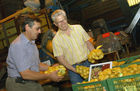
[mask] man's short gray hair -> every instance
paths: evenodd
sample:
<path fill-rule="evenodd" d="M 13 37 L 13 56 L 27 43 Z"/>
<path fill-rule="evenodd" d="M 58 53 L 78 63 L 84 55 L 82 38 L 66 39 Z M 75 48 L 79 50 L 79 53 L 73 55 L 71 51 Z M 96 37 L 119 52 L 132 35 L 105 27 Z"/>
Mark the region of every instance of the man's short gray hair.
<path fill-rule="evenodd" d="M 66 17 L 66 12 L 65 11 L 61 9 L 58 9 L 54 11 L 51 16 L 52 21 L 55 21 L 55 18 L 60 15 L 64 15 L 62 16 Z"/>

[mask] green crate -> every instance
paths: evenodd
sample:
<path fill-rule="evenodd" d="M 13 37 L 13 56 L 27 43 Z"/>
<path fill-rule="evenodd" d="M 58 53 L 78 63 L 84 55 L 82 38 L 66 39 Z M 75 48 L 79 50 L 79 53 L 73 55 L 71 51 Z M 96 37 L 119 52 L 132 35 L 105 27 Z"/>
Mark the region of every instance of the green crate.
<path fill-rule="evenodd" d="M 72 87 L 73 91 L 109 91 L 107 84 L 107 82 L 105 79 L 104 81 L 100 81 L 88 83 L 78 84 L 73 84 Z M 86 86 L 90 86 L 91 85 L 95 87 L 89 88 L 83 88 Z"/>
<path fill-rule="evenodd" d="M 130 63 L 137 59 L 140 59 L 140 55 L 136 55 L 138 56 L 134 56 L 125 58 L 118 60 L 115 61 L 119 62 L 126 61 L 124 62 L 126 63 L 122 64 L 123 65 L 128 64 L 136 64 L 134 63 Z M 112 68 L 116 67 L 120 67 L 121 65 L 118 65 L 119 66 L 115 66 Z M 140 62 L 136 62 L 139 63 L 140 63 Z"/>
<path fill-rule="evenodd" d="M 134 64 L 140 65 L 140 62 L 134 62 L 136 63 L 131 63 L 118 66 L 117 67 L 123 68 L 128 66 Z"/>
<path fill-rule="evenodd" d="M 114 78 L 107 79 L 107 83 L 108 85 L 109 91 L 140 91 L 140 74 L 134 74 L 136 75 L 131 75 L 122 77 Z M 123 68 L 128 66 L 131 65 L 135 64 L 140 65 L 140 62 L 130 63 L 139 58 L 139 54 L 138 56 L 134 56 L 130 58 L 126 58 L 129 60 L 129 63 L 122 65 L 116 67 L 118 67 Z M 132 80 L 134 81 L 131 81 Z"/>
<path fill-rule="evenodd" d="M 140 74 L 135 74 L 137 75 L 133 75 L 122 77 L 117 78 L 107 79 L 107 83 L 108 85 L 109 91 L 140 91 Z"/>
<path fill-rule="evenodd" d="M 125 77 L 112 78 L 102 81 L 93 82 L 89 83 L 77 84 L 73 84 L 72 87 L 73 91 L 140 91 L 140 74 L 136 74 L 136 75 L 125 76 Z M 127 67 L 128 65 L 135 64 L 140 64 L 140 62 L 134 63 L 130 63 L 133 61 L 139 58 L 140 58 L 140 55 L 136 55 L 138 56 L 133 56 L 128 58 L 124 58 L 116 61 L 119 61 L 117 62 L 126 61 L 124 65 L 116 66 L 118 67 L 122 67 L 120 68 Z M 95 87 L 89 88 L 88 89 L 83 87 L 88 86 L 89 86 L 92 85 Z M 133 82 L 129 82 L 129 81 L 133 79 Z M 123 90 L 126 89 L 128 90 Z"/>
<path fill-rule="evenodd" d="M 133 61 L 139 58 L 140 58 L 140 55 L 136 55 L 138 56 L 132 56 L 134 57 L 127 58 L 127 62 L 126 63 L 122 65 L 116 66 L 114 67 L 119 67 L 123 68 L 128 66 L 134 64 L 140 65 L 140 62 L 136 62 L 132 63 Z M 128 60 L 129 60 L 129 61 L 128 62 Z"/>
<path fill-rule="evenodd" d="M 135 60 L 139 58 L 140 58 L 140 55 L 136 55 L 138 56 L 134 56 L 125 58 L 118 60 L 116 60 L 117 62 L 126 61 L 124 64 L 126 64 L 130 63 Z"/>

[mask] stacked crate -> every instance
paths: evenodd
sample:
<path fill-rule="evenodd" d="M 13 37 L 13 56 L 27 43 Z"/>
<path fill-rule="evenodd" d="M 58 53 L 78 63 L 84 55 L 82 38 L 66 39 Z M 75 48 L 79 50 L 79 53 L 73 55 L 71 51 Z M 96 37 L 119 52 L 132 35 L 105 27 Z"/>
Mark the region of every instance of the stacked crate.
<path fill-rule="evenodd" d="M 134 70 L 139 72 L 135 72 L 137 73 L 132 75 L 131 74 L 127 76 L 123 76 L 123 75 L 119 77 L 113 78 L 109 78 L 105 80 L 94 82 L 88 82 L 76 84 L 72 85 L 73 91 L 139 91 L 140 89 L 140 74 L 139 70 L 136 70 L 137 67 L 140 68 L 140 55 L 136 55 L 138 56 L 134 56 L 129 58 L 120 59 L 122 60 L 117 60 L 117 62 L 119 62 L 126 61 L 124 62 L 123 63 L 123 64 L 112 67 L 114 68 L 118 67 L 123 68 L 128 67 L 133 65 L 134 66 L 136 65 L 136 67 L 132 67 L 134 69 L 136 69 Z M 129 72 L 127 73 L 132 73 L 130 72 Z"/>

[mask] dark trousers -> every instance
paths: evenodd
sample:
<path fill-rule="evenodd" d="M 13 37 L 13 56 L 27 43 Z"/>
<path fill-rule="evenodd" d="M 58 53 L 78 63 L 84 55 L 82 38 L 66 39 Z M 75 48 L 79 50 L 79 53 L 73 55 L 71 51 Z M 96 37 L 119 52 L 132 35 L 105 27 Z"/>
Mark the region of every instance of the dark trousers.
<path fill-rule="evenodd" d="M 81 74 L 78 74 L 70 70 L 68 70 L 68 71 L 70 78 L 72 84 L 75 84 L 79 82 L 81 83 L 81 82 L 85 80 L 79 75 Z M 91 63 L 87 60 L 81 63 L 72 65 L 75 69 L 77 65 L 86 66 L 86 67 L 90 67 Z"/>
<path fill-rule="evenodd" d="M 35 82 L 31 82 L 19 83 L 16 82 L 16 78 L 14 78 L 8 77 L 6 81 L 6 91 L 44 91 L 42 87 L 39 83 Z"/>

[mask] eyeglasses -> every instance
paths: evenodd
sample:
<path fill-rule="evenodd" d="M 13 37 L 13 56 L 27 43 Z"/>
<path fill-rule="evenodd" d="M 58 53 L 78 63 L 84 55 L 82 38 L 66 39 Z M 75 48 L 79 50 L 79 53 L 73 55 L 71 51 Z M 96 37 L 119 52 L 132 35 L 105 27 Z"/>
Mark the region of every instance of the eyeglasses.
<path fill-rule="evenodd" d="M 59 24 L 60 24 L 66 21 L 65 17 L 64 19 L 61 20 L 57 22 L 54 23 Z"/>

